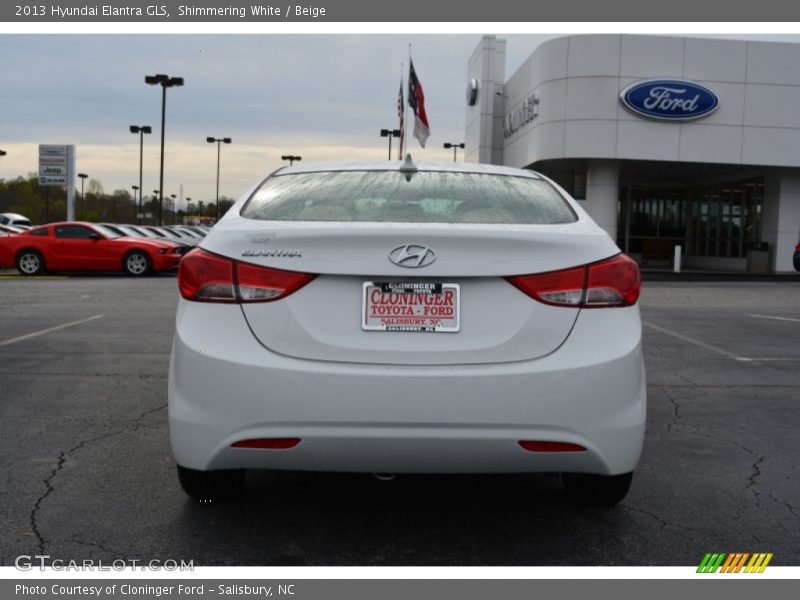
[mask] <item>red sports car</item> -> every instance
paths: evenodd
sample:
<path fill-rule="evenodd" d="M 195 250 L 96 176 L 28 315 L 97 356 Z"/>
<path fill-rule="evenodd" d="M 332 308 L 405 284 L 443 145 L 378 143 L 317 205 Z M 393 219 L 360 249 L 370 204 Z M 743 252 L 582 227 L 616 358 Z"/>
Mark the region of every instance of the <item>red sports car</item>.
<path fill-rule="evenodd" d="M 23 233 L 0 238 L 0 268 L 10 268 L 14 265 L 23 275 L 34 275 L 49 271 L 122 271 L 134 276 L 143 276 L 157 271 L 176 270 L 181 258 L 175 245 L 155 240 L 124 237 L 100 225 L 82 222 L 60 222 L 33 228 Z"/>

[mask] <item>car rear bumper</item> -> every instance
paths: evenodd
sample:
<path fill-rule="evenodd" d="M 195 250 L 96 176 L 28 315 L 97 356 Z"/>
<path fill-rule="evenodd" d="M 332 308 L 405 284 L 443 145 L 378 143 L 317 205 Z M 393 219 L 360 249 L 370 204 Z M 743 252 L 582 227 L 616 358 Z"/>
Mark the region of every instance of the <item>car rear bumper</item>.
<path fill-rule="evenodd" d="M 422 366 L 393 366 L 328 362 L 290 358 L 267 350 L 254 339 L 238 306 L 194 303 L 180 300 L 169 379 L 169 419 L 172 447 L 177 463 L 193 469 L 250 468 L 401 473 L 406 472 L 538 472 L 567 471 L 616 474 L 632 471 L 638 461 L 644 436 L 646 396 L 638 308 L 583 310 L 564 346 L 547 356 L 536 360 L 486 365 Z M 301 438 L 295 447 L 282 450 L 231 448 L 232 443 L 254 438 Z M 568 442 L 586 447 L 586 452 L 529 452 L 518 445 L 521 440 Z"/>

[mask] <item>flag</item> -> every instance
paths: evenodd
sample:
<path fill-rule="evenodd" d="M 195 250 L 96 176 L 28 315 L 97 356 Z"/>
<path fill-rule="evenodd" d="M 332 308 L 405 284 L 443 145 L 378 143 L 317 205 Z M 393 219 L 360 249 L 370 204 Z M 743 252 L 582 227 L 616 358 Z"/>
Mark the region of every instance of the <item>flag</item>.
<path fill-rule="evenodd" d="M 429 125 L 424 104 L 424 96 L 422 87 L 418 79 L 413 65 L 413 61 L 410 61 L 409 80 L 409 92 L 408 103 L 415 115 L 415 121 L 413 134 L 418 140 L 421 145 L 424 149 L 426 141 L 430 134 Z"/>
<path fill-rule="evenodd" d="M 401 77 L 397 107 L 397 111 L 399 119 L 399 128 L 400 132 L 399 141 L 399 154 L 400 160 L 403 160 L 405 129 L 404 117 L 405 107 L 403 89 L 402 72 Z"/>

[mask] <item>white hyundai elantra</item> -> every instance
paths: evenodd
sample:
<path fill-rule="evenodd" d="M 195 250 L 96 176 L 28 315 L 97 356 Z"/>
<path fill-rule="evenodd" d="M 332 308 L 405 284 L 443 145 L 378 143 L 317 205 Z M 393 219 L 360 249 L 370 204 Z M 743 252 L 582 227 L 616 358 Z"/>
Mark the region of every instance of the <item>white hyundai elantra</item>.
<path fill-rule="evenodd" d="M 641 450 L 645 425 L 646 391 L 641 345 L 639 269 L 565 191 L 536 172 L 477 164 L 413 163 L 409 156 L 404 163 L 352 163 L 294 166 L 274 172 L 246 193 L 179 266 L 180 295 L 169 380 L 169 419 L 172 445 L 183 490 L 196 499 L 230 496 L 243 484 L 245 468 L 380 473 L 480 473 L 561 472 L 567 494 L 581 501 L 611 505 L 626 496 Z"/>

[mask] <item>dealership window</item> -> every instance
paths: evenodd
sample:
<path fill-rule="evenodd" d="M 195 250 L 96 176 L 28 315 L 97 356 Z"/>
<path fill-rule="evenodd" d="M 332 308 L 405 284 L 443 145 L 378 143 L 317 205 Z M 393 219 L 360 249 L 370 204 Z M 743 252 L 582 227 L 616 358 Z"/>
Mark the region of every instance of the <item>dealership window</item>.
<path fill-rule="evenodd" d="M 760 239 L 761 216 L 764 188 L 764 178 L 753 179 L 707 190 L 698 191 L 690 204 L 690 216 L 687 231 L 687 253 L 691 255 L 728 258 L 744 258 L 749 246 Z"/>
<path fill-rule="evenodd" d="M 763 176 L 744 180 L 711 185 L 692 183 L 678 188 L 638 185 L 624 185 L 620 189 L 618 244 L 628 253 L 639 256 L 643 263 L 671 260 L 675 245 L 681 245 L 687 256 L 731 258 L 744 258 L 749 247 L 760 239 L 761 215 L 764 185 Z"/>
<path fill-rule="evenodd" d="M 665 260 L 671 257 L 675 245 L 682 245 L 685 239 L 686 223 L 686 203 L 687 195 L 685 190 L 655 188 L 634 186 L 623 188 L 623 200 L 620 204 L 618 243 L 628 253 L 641 255 L 644 262 L 651 260 Z"/>

